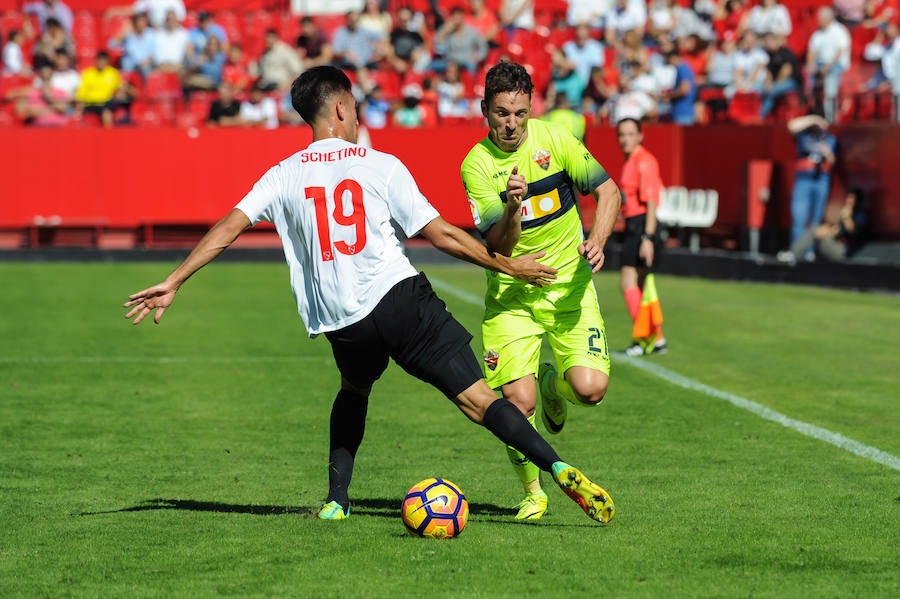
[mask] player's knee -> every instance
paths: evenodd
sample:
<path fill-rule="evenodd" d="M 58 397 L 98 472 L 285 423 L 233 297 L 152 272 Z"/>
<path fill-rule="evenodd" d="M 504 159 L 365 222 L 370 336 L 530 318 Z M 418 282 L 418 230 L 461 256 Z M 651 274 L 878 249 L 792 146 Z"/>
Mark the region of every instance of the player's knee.
<path fill-rule="evenodd" d="M 573 389 L 579 401 L 584 404 L 589 405 L 594 405 L 600 403 L 604 397 L 607 391 L 609 381 L 608 377 L 597 377 L 597 378 L 572 385 Z"/>

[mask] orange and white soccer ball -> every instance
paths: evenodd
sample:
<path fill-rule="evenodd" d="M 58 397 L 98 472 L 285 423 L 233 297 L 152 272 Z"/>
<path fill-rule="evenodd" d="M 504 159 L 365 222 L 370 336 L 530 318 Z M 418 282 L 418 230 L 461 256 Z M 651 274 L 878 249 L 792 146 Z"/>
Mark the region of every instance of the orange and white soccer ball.
<path fill-rule="evenodd" d="M 439 478 L 428 478 L 412 486 L 407 493 L 402 503 L 401 514 L 405 525 L 410 534 L 420 537 L 439 538 L 451 538 L 460 534 L 467 522 L 469 509 L 466 497 L 457 485 L 445 479 Z"/>

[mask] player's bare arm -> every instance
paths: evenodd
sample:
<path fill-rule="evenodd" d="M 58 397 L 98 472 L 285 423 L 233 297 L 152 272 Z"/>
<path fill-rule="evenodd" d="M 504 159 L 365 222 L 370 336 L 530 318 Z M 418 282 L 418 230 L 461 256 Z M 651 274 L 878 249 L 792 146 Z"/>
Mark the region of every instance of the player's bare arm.
<path fill-rule="evenodd" d="M 605 261 L 604 248 L 607 241 L 612 232 L 620 209 L 621 201 L 620 193 L 616 184 L 612 179 L 608 179 L 594 190 L 592 194 L 597 202 L 597 208 L 589 237 L 579 247 L 579 253 L 588 261 L 592 268 L 592 272 L 598 272 L 602 267 Z"/>
<path fill-rule="evenodd" d="M 158 324 L 167 308 L 171 305 L 179 288 L 187 279 L 204 266 L 213 260 L 233 242 L 252 223 L 241 210 L 233 209 L 207 232 L 183 263 L 177 268 L 161 283 L 130 295 L 128 301 L 124 303 L 123 307 L 132 309 L 124 316 L 132 321 L 136 325 L 155 309 L 154 323 Z"/>
<path fill-rule="evenodd" d="M 518 257 L 513 259 L 501 254 L 493 252 L 473 238 L 465 231 L 447 222 L 438 216 L 421 230 L 421 234 L 438 249 L 450 255 L 494 271 L 500 271 L 521 280 L 537 286 L 549 284 L 556 278 L 556 269 L 536 261 L 546 253 L 542 252 Z"/>
<path fill-rule="evenodd" d="M 639 249 L 639 255 L 645 262 L 648 268 L 653 266 L 655 248 L 654 239 L 658 229 L 657 222 L 657 202 L 652 200 L 647 202 L 645 229 Z"/>
<path fill-rule="evenodd" d="M 493 250 L 505 256 L 510 256 L 521 236 L 521 205 L 527 193 L 527 183 L 524 177 L 518 173 L 518 166 L 512 168 L 507 184 L 507 200 L 504 212 L 500 220 L 489 229 L 485 236 L 488 246 Z"/>

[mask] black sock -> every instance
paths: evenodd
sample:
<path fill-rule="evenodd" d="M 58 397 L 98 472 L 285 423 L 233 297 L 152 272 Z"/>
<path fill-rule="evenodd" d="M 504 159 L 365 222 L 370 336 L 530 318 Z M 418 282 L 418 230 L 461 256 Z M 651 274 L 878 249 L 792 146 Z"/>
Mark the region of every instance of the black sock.
<path fill-rule="evenodd" d="M 561 460 L 555 451 L 527 420 L 517 407 L 504 398 L 500 398 L 493 402 L 485 411 L 483 422 L 485 427 L 506 444 L 513 447 L 521 452 L 543 471 L 550 472 L 553 463 Z"/>
<path fill-rule="evenodd" d="M 364 436 L 368 400 L 367 396 L 357 395 L 343 389 L 338 392 L 333 404 L 330 421 L 329 484 L 329 493 L 326 502 L 337 501 L 347 511 L 350 505 L 348 490 L 353 472 L 355 456 Z"/>

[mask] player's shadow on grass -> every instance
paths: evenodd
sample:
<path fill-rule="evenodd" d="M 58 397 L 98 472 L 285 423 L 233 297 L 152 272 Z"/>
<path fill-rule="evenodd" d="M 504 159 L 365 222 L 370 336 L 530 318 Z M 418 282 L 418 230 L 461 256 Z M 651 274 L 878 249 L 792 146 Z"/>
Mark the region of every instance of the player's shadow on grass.
<path fill-rule="evenodd" d="M 137 505 L 118 509 L 90 512 L 82 512 L 76 515 L 85 516 L 159 510 L 177 510 L 228 513 L 237 513 L 264 516 L 295 514 L 314 515 L 320 506 L 300 506 L 237 504 L 191 500 L 154 498 Z M 400 501 L 395 499 L 371 498 L 353 499 L 351 510 L 353 514 L 369 516 L 396 518 L 400 512 Z M 470 513 L 479 516 L 501 516 L 511 514 L 509 509 L 486 503 L 470 503 Z"/>

